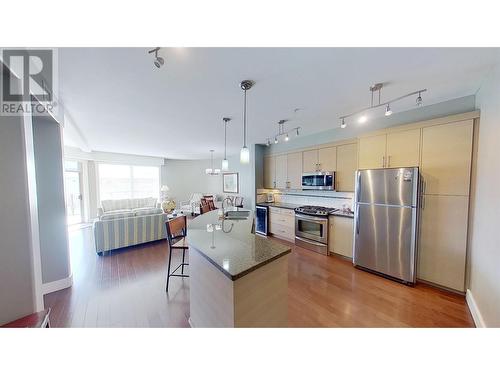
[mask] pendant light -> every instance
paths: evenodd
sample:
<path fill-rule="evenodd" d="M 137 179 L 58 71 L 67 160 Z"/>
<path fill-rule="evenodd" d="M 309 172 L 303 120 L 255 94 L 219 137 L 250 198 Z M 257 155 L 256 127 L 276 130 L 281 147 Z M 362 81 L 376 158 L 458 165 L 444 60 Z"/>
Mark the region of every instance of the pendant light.
<path fill-rule="evenodd" d="M 248 164 L 250 160 L 250 153 L 248 148 L 246 144 L 247 123 L 247 115 L 246 110 L 247 102 L 246 98 L 247 94 L 247 90 L 248 90 L 253 86 L 254 82 L 249 80 L 245 80 L 240 83 L 241 88 L 244 92 L 244 106 L 243 123 L 244 127 L 243 132 L 244 138 L 243 146 L 240 152 L 240 163 L 244 164 Z"/>
<path fill-rule="evenodd" d="M 214 169 L 213 155 L 214 151 L 215 150 L 210 150 L 211 156 L 211 164 L 210 168 L 206 168 L 205 171 L 205 172 L 207 175 L 216 176 L 220 174 L 220 169 Z"/>
<path fill-rule="evenodd" d="M 223 118 L 224 124 L 224 160 L 223 158 L 221 167 L 222 171 L 228 171 L 229 167 L 229 164 L 227 158 L 227 126 L 228 122 L 232 119 L 225 117 Z"/>

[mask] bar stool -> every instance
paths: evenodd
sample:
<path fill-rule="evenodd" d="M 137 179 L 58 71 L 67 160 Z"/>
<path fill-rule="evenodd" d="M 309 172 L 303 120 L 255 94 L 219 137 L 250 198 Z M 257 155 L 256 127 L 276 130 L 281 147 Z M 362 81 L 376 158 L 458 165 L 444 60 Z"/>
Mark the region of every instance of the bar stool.
<path fill-rule="evenodd" d="M 184 267 L 190 264 L 185 262 L 185 251 L 189 248 L 186 240 L 187 232 L 187 220 L 186 216 L 180 216 L 166 222 L 167 238 L 168 241 L 170 254 L 169 253 L 168 267 L 166 289 L 167 294 L 168 292 L 169 282 L 169 278 L 173 276 L 176 277 L 188 277 L 190 276 L 184 273 Z M 182 261 L 171 273 L 171 264 L 173 249 L 182 249 Z M 176 275 L 176 271 L 181 267 L 181 273 Z"/>

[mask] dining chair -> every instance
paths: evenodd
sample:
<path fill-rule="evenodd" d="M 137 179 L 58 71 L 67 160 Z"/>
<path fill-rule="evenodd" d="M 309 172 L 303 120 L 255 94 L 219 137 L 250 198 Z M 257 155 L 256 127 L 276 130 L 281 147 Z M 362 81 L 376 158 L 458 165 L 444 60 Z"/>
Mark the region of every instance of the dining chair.
<path fill-rule="evenodd" d="M 211 209 L 208 203 L 207 204 L 203 204 L 203 202 L 200 207 L 200 213 L 203 214 L 211 211 Z"/>
<path fill-rule="evenodd" d="M 169 255 L 166 287 L 166 291 L 168 294 L 169 282 L 170 277 L 188 277 L 190 276 L 184 273 L 184 267 L 189 265 L 189 263 L 185 263 L 185 252 L 189 248 L 186 240 L 187 232 L 187 216 L 180 216 L 167 221 L 166 222 L 167 239 L 169 246 Z M 174 249 L 178 249 L 182 250 L 182 262 L 171 272 L 171 263 L 173 251 Z M 175 272 L 181 267 L 181 273 L 179 274 Z"/>

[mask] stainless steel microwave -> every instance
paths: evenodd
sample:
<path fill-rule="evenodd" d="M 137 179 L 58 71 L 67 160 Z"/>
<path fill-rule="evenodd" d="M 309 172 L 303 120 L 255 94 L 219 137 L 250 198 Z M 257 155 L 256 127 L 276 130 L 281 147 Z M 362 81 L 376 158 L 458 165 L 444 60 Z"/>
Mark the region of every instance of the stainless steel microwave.
<path fill-rule="evenodd" d="M 335 172 L 315 172 L 313 173 L 306 173 L 302 175 L 302 190 L 335 190 Z"/>

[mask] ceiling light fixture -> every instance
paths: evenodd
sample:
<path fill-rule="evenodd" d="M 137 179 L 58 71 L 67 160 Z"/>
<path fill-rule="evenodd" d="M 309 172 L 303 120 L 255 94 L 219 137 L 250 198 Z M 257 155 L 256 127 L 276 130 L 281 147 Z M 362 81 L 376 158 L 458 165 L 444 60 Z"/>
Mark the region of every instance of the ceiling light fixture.
<path fill-rule="evenodd" d="M 269 138 L 267 138 L 266 146 L 267 144 L 268 148 L 271 144 L 271 142 Z"/>
<path fill-rule="evenodd" d="M 385 116 L 389 116 L 392 115 L 392 111 L 389 104 L 387 104 L 385 112 Z"/>
<path fill-rule="evenodd" d="M 220 174 L 220 169 L 214 169 L 214 165 L 213 156 L 214 150 L 210 150 L 211 156 L 211 164 L 210 168 L 207 168 L 206 167 L 205 172 L 207 175 L 216 176 Z"/>
<path fill-rule="evenodd" d="M 299 137 L 301 127 L 295 127 L 286 131 L 284 127 L 285 122 L 287 122 L 287 120 L 281 120 L 279 121 L 278 122 L 278 132 L 274 137 L 274 142 L 276 145 L 279 141 L 279 138 L 283 136 L 284 136 L 284 142 L 288 142 L 290 138 L 289 135 L 291 131 L 292 135 L 294 131 L 297 137 L 298 135 Z"/>
<path fill-rule="evenodd" d="M 389 116 L 393 113 L 389 105 L 408 97 L 413 96 L 418 94 L 416 101 L 416 106 L 422 106 L 423 101 L 421 95 L 422 93 L 427 91 L 427 89 L 423 89 L 409 93 L 399 97 L 383 102 L 381 100 L 381 91 L 384 85 L 381 83 L 377 83 L 369 87 L 371 94 L 371 103 L 369 107 L 364 108 L 352 113 L 340 116 L 339 118 L 341 121 L 341 128 L 345 128 L 345 118 L 353 117 L 369 110 L 384 106 L 385 108 L 385 116 Z M 358 119 L 359 123 L 364 123 L 367 119 L 367 115 L 363 115 Z M 374 96 L 378 94 L 378 104 L 374 103 Z"/>
<path fill-rule="evenodd" d="M 250 80 L 245 80 L 240 83 L 241 90 L 244 90 L 244 108 L 243 121 L 244 127 L 243 131 L 244 139 L 243 146 L 240 152 L 240 163 L 244 164 L 248 164 L 250 160 L 250 153 L 248 148 L 246 144 L 247 128 L 247 92 L 254 84 L 254 82 Z"/>
<path fill-rule="evenodd" d="M 164 65 L 164 58 L 163 58 L 157 55 L 160 49 L 160 47 L 157 47 L 147 52 L 150 54 L 154 53 L 155 54 L 154 65 L 158 68 L 159 68 Z"/>
<path fill-rule="evenodd" d="M 223 118 L 224 124 L 224 158 L 222 161 L 221 167 L 222 171 L 228 171 L 229 167 L 228 169 L 229 166 L 227 158 L 227 125 L 228 123 L 231 119 L 227 117 L 225 117 Z"/>
<path fill-rule="evenodd" d="M 227 159 L 226 151 L 227 147 L 227 123 L 232 120 L 228 117 L 225 117 L 221 120 L 224 121 L 224 160 L 223 158 L 221 167 L 223 171 L 227 171 L 229 168 L 229 162 Z"/>
<path fill-rule="evenodd" d="M 421 96 L 421 92 L 419 90 L 418 94 L 419 94 L 416 100 L 416 104 L 417 106 L 421 106 L 423 105 L 423 101 Z"/>

